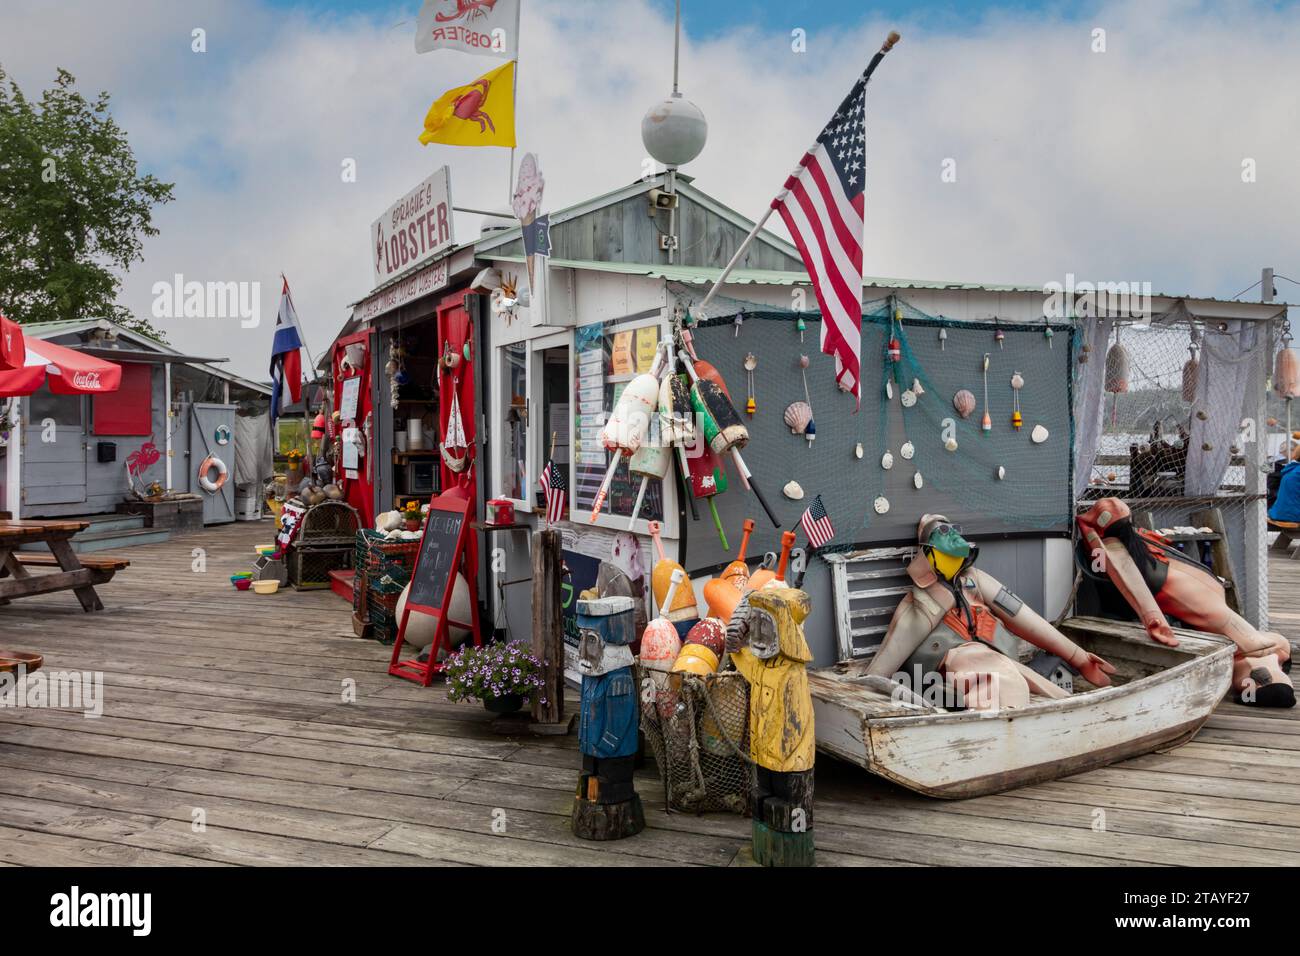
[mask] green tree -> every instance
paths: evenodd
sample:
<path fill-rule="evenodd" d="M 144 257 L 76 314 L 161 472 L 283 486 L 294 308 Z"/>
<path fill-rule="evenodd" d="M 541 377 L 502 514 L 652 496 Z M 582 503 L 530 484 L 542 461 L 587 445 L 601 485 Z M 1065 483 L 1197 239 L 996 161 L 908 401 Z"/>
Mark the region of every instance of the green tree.
<path fill-rule="evenodd" d="M 150 175 L 141 176 L 125 134 L 108 112 L 109 95 L 102 91 L 92 104 L 75 90 L 75 78 L 60 68 L 55 84 L 35 103 L 26 98 L 16 83 L 0 67 L 0 311 L 19 323 L 81 318 L 107 318 L 160 340 L 161 336 L 146 318 L 137 318 L 115 301 L 123 272 L 142 259 L 143 238 L 159 234 L 152 224 L 153 207 L 172 200 L 173 186 Z"/>

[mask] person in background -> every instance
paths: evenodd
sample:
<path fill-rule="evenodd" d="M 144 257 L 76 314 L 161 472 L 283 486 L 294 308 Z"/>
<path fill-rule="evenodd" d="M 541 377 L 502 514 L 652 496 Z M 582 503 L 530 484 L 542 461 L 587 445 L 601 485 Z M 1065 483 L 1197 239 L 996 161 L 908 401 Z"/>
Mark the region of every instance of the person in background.
<path fill-rule="evenodd" d="M 1291 461 L 1282 467 L 1276 497 L 1268 511 L 1268 516 L 1271 521 L 1293 523 L 1300 522 L 1300 447 L 1297 447 L 1296 452 Z"/>

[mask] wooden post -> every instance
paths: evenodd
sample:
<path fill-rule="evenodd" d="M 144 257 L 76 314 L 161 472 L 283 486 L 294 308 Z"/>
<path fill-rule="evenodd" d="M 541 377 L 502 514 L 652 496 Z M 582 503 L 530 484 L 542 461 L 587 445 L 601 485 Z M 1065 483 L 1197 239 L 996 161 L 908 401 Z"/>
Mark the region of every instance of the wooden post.
<path fill-rule="evenodd" d="M 568 722 L 564 718 L 564 648 L 561 598 L 562 538 L 559 530 L 548 528 L 533 533 L 532 562 L 533 567 L 532 590 L 532 652 L 543 664 L 545 685 L 532 699 L 532 720 L 537 725 L 563 725 L 562 733 L 567 732 Z"/>

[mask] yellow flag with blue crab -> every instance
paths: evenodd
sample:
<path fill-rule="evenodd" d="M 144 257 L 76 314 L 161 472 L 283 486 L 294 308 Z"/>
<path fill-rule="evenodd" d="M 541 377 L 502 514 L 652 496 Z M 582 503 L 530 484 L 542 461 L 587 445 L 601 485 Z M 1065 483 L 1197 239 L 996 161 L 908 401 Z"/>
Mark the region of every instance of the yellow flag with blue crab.
<path fill-rule="evenodd" d="M 515 62 L 511 61 L 485 74 L 470 84 L 448 90 L 433 103 L 424 120 L 424 130 L 419 137 L 421 144 L 438 143 L 462 146 L 495 146 L 512 147 L 516 145 L 514 123 L 514 78 Z"/>

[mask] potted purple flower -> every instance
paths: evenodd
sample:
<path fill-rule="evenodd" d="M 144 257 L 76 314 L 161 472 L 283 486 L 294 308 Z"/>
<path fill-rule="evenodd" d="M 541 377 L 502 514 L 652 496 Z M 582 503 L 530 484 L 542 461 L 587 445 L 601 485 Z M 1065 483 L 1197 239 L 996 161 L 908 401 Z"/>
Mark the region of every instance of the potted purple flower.
<path fill-rule="evenodd" d="M 541 663 L 519 643 L 499 642 L 478 647 L 467 646 L 448 658 L 445 670 L 448 698 L 453 701 L 481 700 L 488 711 L 499 714 L 514 713 L 523 708 L 526 698 L 544 686 Z"/>

